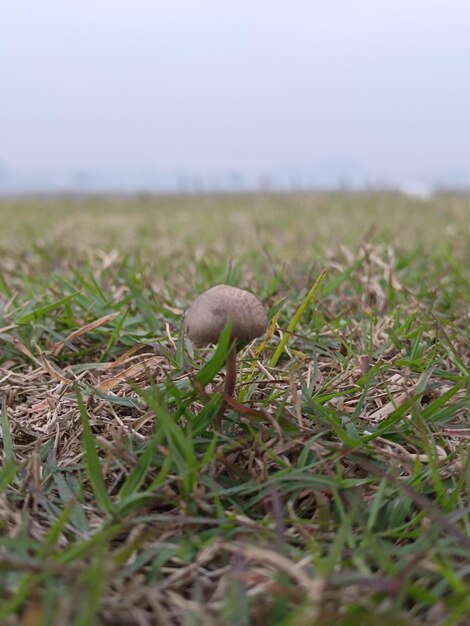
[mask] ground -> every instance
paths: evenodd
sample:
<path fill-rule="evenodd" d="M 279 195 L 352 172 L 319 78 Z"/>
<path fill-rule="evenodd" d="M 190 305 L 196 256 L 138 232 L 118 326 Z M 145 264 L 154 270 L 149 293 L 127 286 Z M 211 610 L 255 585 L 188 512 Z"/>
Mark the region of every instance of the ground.
<path fill-rule="evenodd" d="M 415 625 L 464 626 L 470 613 L 469 329 L 470 197 L 460 194 L 440 194 L 428 202 L 390 193 L 350 194 L 317 193 L 178 197 L 67 197 L 4 199 L 0 202 L 0 389 L 2 397 L 0 495 L 0 624 L 45 625 L 309 626 Z M 271 323 L 267 335 L 241 348 L 235 400 L 221 393 L 228 342 L 223 336 L 217 348 L 196 350 L 182 334 L 182 313 L 198 293 L 220 281 L 249 289 L 265 303 Z"/>

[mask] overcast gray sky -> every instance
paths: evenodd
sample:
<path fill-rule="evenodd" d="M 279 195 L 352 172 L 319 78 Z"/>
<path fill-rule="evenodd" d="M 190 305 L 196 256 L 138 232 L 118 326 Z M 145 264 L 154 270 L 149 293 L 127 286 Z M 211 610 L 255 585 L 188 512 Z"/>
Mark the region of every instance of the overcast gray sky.
<path fill-rule="evenodd" d="M 411 179 L 456 176 L 470 181 L 470 1 L 464 0 L 137 0 L 2 0 L 0 4 L 0 161 L 6 169 L 21 171 L 148 171 L 164 174 L 188 172 L 205 176 L 236 170 L 252 177 L 271 172 L 304 172 L 323 167 L 343 173 L 357 169 L 368 178 Z"/>

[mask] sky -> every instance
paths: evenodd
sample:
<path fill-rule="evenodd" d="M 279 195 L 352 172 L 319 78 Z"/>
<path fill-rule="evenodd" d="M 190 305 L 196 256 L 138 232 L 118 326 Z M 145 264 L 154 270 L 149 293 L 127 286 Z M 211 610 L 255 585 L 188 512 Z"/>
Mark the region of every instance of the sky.
<path fill-rule="evenodd" d="M 0 177 L 39 174 L 53 176 L 87 173 L 139 174 L 158 177 L 189 175 L 209 180 L 235 173 L 252 179 L 288 175 L 293 180 L 429 181 L 470 184 L 470 1 L 461 0 L 134 0 L 0 0 Z"/>

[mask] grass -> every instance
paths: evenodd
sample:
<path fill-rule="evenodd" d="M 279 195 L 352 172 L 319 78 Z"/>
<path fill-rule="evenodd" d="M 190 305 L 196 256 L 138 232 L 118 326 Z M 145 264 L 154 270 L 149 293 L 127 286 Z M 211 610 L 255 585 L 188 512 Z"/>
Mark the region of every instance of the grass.
<path fill-rule="evenodd" d="M 25 626 L 56 625 L 311 626 L 414 625 L 464 626 L 470 613 L 469 297 L 470 201 L 466 196 L 442 195 L 427 203 L 394 195 L 298 194 L 229 197 L 11 199 L 0 202 L 0 353 L 2 460 L 0 475 L 0 624 Z M 220 391 L 228 340 L 216 349 L 197 351 L 185 340 L 181 328 L 182 313 L 197 293 L 219 281 L 248 288 L 265 302 L 272 324 L 266 336 L 242 349 L 236 399 L 225 404 Z"/>

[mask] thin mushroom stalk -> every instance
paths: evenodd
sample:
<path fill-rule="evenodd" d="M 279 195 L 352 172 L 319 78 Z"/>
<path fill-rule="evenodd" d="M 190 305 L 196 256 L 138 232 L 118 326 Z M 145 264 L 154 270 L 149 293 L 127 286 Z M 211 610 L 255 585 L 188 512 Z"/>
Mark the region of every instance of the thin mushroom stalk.
<path fill-rule="evenodd" d="M 234 397 L 236 384 L 237 372 L 236 344 L 235 341 L 231 347 L 227 355 L 226 364 L 225 392 L 229 397 Z"/>
<path fill-rule="evenodd" d="M 226 324 L 231 323 L 231 335 L 233 343 L 227 356 L 226 363 L 225 393 L 233 398 L 235 392 L 237 372 L 236 349 L 238 341 L 250 341 L 265 333 L 268 323 L 268 318 L 263 304 L 251 293 L 245 290 L 226 285 L 216 285 L 199 295 L 187 310 L 185 314 L 185 330 L 190 340 L 197 345 L 201 346 L 217 342 Z"/>

